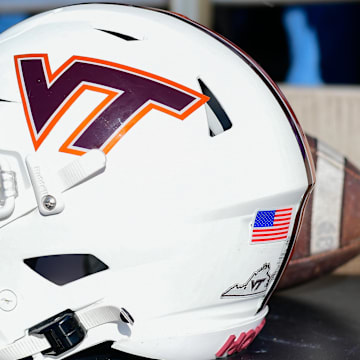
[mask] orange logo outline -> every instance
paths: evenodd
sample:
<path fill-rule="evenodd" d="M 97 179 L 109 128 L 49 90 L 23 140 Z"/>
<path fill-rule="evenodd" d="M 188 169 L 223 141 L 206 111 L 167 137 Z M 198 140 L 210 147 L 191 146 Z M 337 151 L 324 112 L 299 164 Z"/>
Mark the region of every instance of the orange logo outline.
<path fill-rule="evenodd" d="M 101 149 L 106 154 L 110 151 L 123 136 L 142 118 L 153 109 L 157 110 L 177 118 L 183 120 L 209 100 L 209 97 L 176 82 L 148 72 L 109 61 L 94 58 L 79 56 L 72 56 L 56 70 L 52 72 L 50 66 L 48 54 L 25 54 L 14 56 L 17 79 L 19 87 L 27 123 L 35 150 L 36 151 L 47 137 L 59 120 L 84 91 L 89 90 L 99 92 L 108 96 L 98 105 L 91 112 L 71 134 L 61 146 L 58 151 L 76 155 L 82 155 L 87 152 L 70 148 L 73 142 L 79 135 L 96 117 L 101 112 L 105 110 L 120 93 L 118 89 L 111 90 L 103 88 L 94 84 L 90 85 L 85 83 L 81 84 L 77 90 L 54 112 L 52 120 L 46 123 L 39 138 L 35 133 L 33 127 L 33 123 L 25 92 L 25 86 L 21 74 L 19 63 L 20 59 L 31 59 L 38 58 L 42 60 L 45 67 L 46 75 L 49 82 L 49 88 L 53 82 L 76 61 L 98 64 L 108 67 L 116 68 L 145 77 L 149 78 L 158 82 L 164 83 L 183 92 L 188 93 L 198 99 L 188 108 L 182 112 L 178 113 L 151 101 L 146 104 L 141 110 L 128 119 L 121 128 L 113 134 Z"/>

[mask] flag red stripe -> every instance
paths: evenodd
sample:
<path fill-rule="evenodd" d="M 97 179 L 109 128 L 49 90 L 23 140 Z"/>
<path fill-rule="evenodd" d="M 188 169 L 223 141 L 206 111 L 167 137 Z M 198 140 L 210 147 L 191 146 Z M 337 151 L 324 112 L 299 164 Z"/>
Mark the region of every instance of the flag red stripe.
<path fill-rule="evenodd" d="M 274 219 L 274 223 L 277 222 L 281 221 L 290 220 L 291 219 L 291 215 L 290 217 L 286 217 L 282 218 Z"/>
<path fill-rule="evenodd" d="M 291 215 L 287 215 L 283 214 L 285 215 L 278 215 L 280 216 L 275 215 L 274 220 L 281 220 L 283 218 L 288 218 L 286 217 L 291 218 Z"/>
<path fill-rule="evenodd" d="M 264 242 L 272 240 L 276 240 L 285 239 L 288 237 L 286 236 L 279 236 L 277 237 L 272 238 L 260 239 L 252 239 L 252 242 Z"/>
<path fill-rule="evenodd" d="M 279 221 L 283 221 L 285 220 L 280 220 L 278 221 L 277 221 L 275 225 L 273 227 L 286 225 L 291 223 L 290 222 L 290 221 L 285 222 L 283 223 Z"/>
<path fill-rule="evenodd" d="M 280 229 L 281 230 L 277 229 L 271 229 L 270 231 L 258 232 L 253 232 L 253 234 L 273 234 L 281 232 L 289 232 L 289 229 L 288 228 L 284 230 Z"/>
<path fill-rule="evenodd" d="M 280 209 L 276 210 L 276 212 L 291 211 L 292 211 L 292 208 L 287 208 L 285 209 Z"/>
<path fill-rule="evenodd" d="M 267 233 L 257 234 L 253 234 L 253 237 L 259 237 L 272 236 L 277 235 L 286 234 L 289 232 L 287 231 L 283 231 L 281 232 L 271 232 L 270 234 L 270 232 L 266 234 Z"/>
<path fill-rule="evenodd" d="M 263 228 L 261 229 L 254 229 L 253 232 L 264 232 L 269 231 L 269 229 Z M 289 226 L 284 226 L 286 227 L 275 227 L 277 228 L 273 230 L 277 231 L 280 230 L 284 230 L 289 229 Z M 273 229 L 272 227 L 271 229 Z"/>
<path fill-rule="evenodd" d="M 284 223 L 280 223 L 270 227 L 255 227 L 254 230 L 268 230 L 273 229 L 278 230 L 282 227 L 286 225 L 288 225 L 290 224 L 290 222 L 286 222 Z M 290 226 L 286 226 L 288 227 Z"/>
<path fill-rule="evenodd" d="M 290 217 L 292 213 L 290 211 L 289 213 L 285 213 L 277 214 L 274 215 L 275 218 L 279 217 L 288 216 L 290 215 Z"/>

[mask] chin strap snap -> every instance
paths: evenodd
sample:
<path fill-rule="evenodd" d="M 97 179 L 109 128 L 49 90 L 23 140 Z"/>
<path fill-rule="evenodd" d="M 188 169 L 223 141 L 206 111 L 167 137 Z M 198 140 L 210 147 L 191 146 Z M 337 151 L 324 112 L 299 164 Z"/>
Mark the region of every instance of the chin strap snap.
<path fill-rule="evenodd" d="M 82 342 L 90 329 L 109 323 L 124 322 L 128 322 L 132 325 L 133 321 L 131 316 L 125 309 L 112 306 L 103 306 L 85 310 L 81 310 L 77 312 L 67 310 L 52 317 L 31 328 L 26 336 L 0 349 L 0 360 L 16 360 L 36 355 L 41 353 L 45 355 L 57 356 L 62 354 L 73 348 Z M 131 321 L 127 321 L 130 317 Z"/>

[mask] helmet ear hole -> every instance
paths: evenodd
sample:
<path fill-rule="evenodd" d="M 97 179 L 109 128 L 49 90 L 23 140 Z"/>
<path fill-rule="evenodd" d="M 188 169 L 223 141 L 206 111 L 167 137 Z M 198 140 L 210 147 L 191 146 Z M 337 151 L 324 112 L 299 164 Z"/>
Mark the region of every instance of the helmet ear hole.
<path fill-rule="evenodd" d="M 25 258 L 24 263 L 41 276 L 54 283 L 61 286 L 95 273 L 109 269 L 108 266 L 96 257 L 90 254 L 65 254 L 63 255 L 57 255 L 38 257 L 26 259 Z"/>
<path fill-rule="evenodd" d="M 213 137 L 218 135 L 228 130 L 232 127 L 232 123 L 230 119 L 221 105 L 215 96 L 202 80 L 199 77 L 198 81 L 201 88 L 203 94 L 209 97 L 210 99 L 205 105 L 210 136 Z"/>

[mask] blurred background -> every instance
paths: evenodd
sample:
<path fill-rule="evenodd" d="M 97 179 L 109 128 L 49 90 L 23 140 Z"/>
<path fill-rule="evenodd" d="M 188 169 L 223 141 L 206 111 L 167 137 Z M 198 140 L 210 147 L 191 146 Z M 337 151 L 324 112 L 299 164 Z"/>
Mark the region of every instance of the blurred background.
<path fill-rule="evenodd" d="M 360 1 L 312 0 L 278 0 L 274 1 L 242 0 L 128 0 L 121 1 L 60 0 L 0 0 L 0 32 L 28 17 L 43 11 L 66 5 L 87 2 L 115 2 L 162 8 L 180 13 L 214 30 L 231 40 L 257 61 L 280 87 L 290 102 L 305 132 L 326 143 L 345 156 L 360 170 L 360 148 L 359 144 L 360 124 Z M 268 319 L 270 326 L 265 328 L 254 345 L 241 359 L 318 359 L 360 359 L 359 339 L 360 319 L 357 308 L 360 294 L 360 255 L 351 261 L 337 269 L 331 276 L 276 295 L 272 301 L 272 312 Z M 353 226 L 354 240 L 360 243 L 360 202 L 355 209 Z M 272 334 L 277 333 L 278 342 Z M 360 198 L 360 192 L 353 196 Z M 265 353 L 259 355 L 259 349 Z"/>
<path fill-rule="evenodd" d="M 360 3 L 356 1 L 279 0 L 275 1 L 239 0 L 130 0 L 118 2 L 164 8 L 183 14 L 217 31 L 237 44 L 261 64 L 275 81 L 303 85 L 334 84 L 360 84 L 360 69 L 358 65 L 360 58 L 360 49 L 356 44 L 358 40 L 360 25 L 359 19 L 360 11 Z M 65 0 L 0 0 L 0 32 L 27 17 L 42 11 L 70 4 L 93 1 Z"/>

